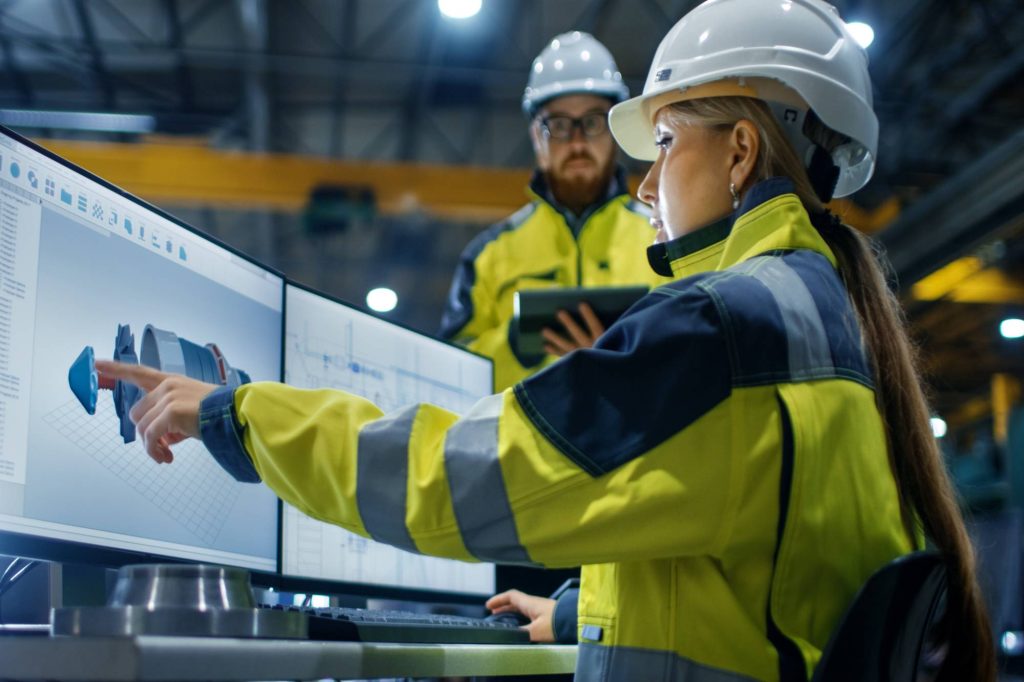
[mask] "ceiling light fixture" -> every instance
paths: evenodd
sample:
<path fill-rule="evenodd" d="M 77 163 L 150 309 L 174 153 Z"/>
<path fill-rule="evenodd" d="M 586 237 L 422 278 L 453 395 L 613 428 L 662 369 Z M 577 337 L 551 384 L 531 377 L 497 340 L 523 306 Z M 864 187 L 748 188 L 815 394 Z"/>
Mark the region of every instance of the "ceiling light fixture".
<path fill-rule="evenodd" d="M 480 10 L 482 6 L 482 0 L 438 0 L 438 7 L 442 14 L 450 18 L 457 19 L 467 19 L 477 14 Z"/>
<path fill-rule="evenodd" d="M 366 303 L 369 308 L 377 312 L 386 313 L 392 310 L 396 307 L 398 300 L 396 292 L 389 288 L 383 287 L 373 289 L 366 294 Z"/>
<path fill-rule="evenodd" d="M 860 22 L 852 22 L 847 24 L 847 28 L 860 46 L 866 49 L 874 41 L 874 32 L 871 26 L 866 23 Z"/>
<path fill-rule="evenodd" d="M 1000 334 L 1007 339 L 1019 339 L 1024 337 L 1024 319 L 1016 318 L 1006 318 L 1000 324 Z"/>

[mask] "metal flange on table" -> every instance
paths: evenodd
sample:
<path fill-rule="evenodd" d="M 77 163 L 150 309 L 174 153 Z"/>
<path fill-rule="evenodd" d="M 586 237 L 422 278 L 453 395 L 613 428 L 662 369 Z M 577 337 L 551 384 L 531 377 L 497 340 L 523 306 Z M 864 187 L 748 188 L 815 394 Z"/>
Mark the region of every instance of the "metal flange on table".
<path fill-rule="evenodd" d="M 575 664 L 576 646 L 435 644 L 401 644 L 307 641 L 307 621 L 298 613 L 256 608 L 246 569 L 204 565 L 151 564 L 122 567 L 106 606 L 54 608 L 49 631 L 40 635 L 20 634 L 0 635 L 0 680 L 180 680 L 245 680 L 368 679 L 384 677 L 551 674 L 572 672 Z"/>

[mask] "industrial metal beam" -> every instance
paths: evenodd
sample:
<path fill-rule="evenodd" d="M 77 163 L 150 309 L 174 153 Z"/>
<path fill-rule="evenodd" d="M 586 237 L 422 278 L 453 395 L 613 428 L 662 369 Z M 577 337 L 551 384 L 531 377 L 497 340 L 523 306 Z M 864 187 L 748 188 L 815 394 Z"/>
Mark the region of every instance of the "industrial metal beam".
<path fill-rule="evenodd" d="M 377 58 L 371 53 L 363 53 L 361 45 L 351 52 L 351 57 L 326 54 L 297 54 L 268 51 L 261 56 L 248 49 L 221 48 L 187 45 L 179 53 L 189 67 L 201 69 L 244 69 L 249 61 L 261 70 L 293 78 L 308 76 L 332 76 L 340 68 L 351 67 L 351 77 L 362 82 L 378 82 L 392 78 L 398 68 L 420 80 L 428 70 L 448 79 L 477 82 L 490 87 L 507 86 L 509 82 L 520 83 L 530 64 L 484 68 L 470 65 L 442 64 L 433 69 L 415 60 Z M 169 59 L 167 47 L 157 44 L 141 44 L 105 40 L 100 43 L 107 64 L 129 66 L 136 73 L 148 71 L 166 72 Z M 53 44 L 44 37 L 13 29 L 6 33 L 14 46 L 24 45 L 44 49 Z M 61 50 L 74 54 L 89 50 L 88 44 L 80 40 L 61 40 Z M 20 61 L 24 71 L 50 70 L 46 60 L 26 58 Z M 186 21 L 183 30 L 188 34 L 190 23 Z M 411 14 L 407 11 L 402 13 L 403 18 Z"/>
<path fill-rule="evenodd" d="M 332 116 L 329 148 L 331 157 L 338 157 L 342 155 L 345 133 L 343 115 L 346 105 L 346 93 L 348 85 L 348 68 L 339 68 L 333 84 L 333 92 L 331 105 L 332 111 Z M 340 19 L 339 35 L 341 36 L 340 54 L 345 58 L 351 58 L 350 51 L 354 45 L 356 37 L 356 28 L 358 19 L 357 8 L 355 0 L 343 0 L 339 13 Z"/>
<path fill-rule="evenodd" d="M 190 71 L 180 53 L 185 44 L 185 34 L 183 30 L 182 23 L 178 10 L 177 0 L 164 0 L 164 10 L 167 21 L 168 35 L 168 46 L 176 53 L 175 64 L 175 69 L 182 107 L 186 111 L 191 112 L 194 108 L 194 90 Z"/>
<path fill-rule="evenodd" d="M 151 41 L 151 36 L 144 31 L 130 18 L 125 13 L 125 12 L 110 0 L 92 0 L 92 5 L 96 8 L 97 12 L 104 14 L 112 24 L 116 24 L 119 30 L 133 36 L 130 40 L 133 40 L 146 42 Z"/>
<path fill-rule="evenodd" d="M 498 221 L 522 205 L 526 199 L 524 189 L 530 174 L 529 168 L 509 169 L 403 163 L 343 162 L 322 157 L 223 151 L 202 146 L 151 142 L 140 144 L 116 144 L 41 140 L 49 150 L 153 203 L 294 212 L 303 209 L 313 188 L 324 184 L 369 187 L 375 192 L 379 213 L 398 214 L 412 203 L 439 217 L 486 222 Z M 894 205 L 885 205 L 870 213 L 847 201 L 834 202 L 831 208 L 851 224 L 869 232 L 893 216 Z M 634 191 L 641 178 L 634 176 L 628 180 Z"/>
<path fill-rule="evenodd" d="M 1018 46 L 1013 51 L 1003 57 L 988 73 L 965 92 L 959 95 L 945 110 L 938 130 L 933 139 L 937 143 L 941 136 L 951 130 L 967 117 L 975 112 L 988 98 L 1008 81 L 1024 71 L 1024 46 Z"/>
<path fill-rule="evenodd" d="M 990 152 L 902 212 L 898 219 L 878 235 L 887 252 L 900 284 L 906 286 L 911 284 L 981 244 L 1024 213 L 1024 130 L 1019 130 Z"/>
<path fill-rule="evenodd" d="M 243 30 L 245 46 L 254 56 L 247 62 L 245 70 L 245 95 L 248 127 L 249 131 L 249 148 L 254 151 L 268 151 L 270 142 L 270 104 L 265 71 L 263 63 L 269 42 L 269 26 L 266 0 L 237 0 L 237 6 Z"/>
<path fill-rule="evenodd" d="M 608 18 L 611 13 L 610 8 L 613 0 L 593 0 L 586 5 L 580 14 L 571 25 L 572 28 L 598 35 L 602 34 L 603 25 L 608 22 Z"/>
<path fill-rule="evenodd" d="M 90 65 L 82 62 L 82 53 L 91 49 L 87 42 L 71 40 L 54 41 L 51 37 L 34 32 L 34 27 L 11 15 L 7 15 L 4 28 L 4 36 L 14 46 L 25 46 L 30 48 L 34 56 L 20 59 L 19 64 L 22 70 L 28 74 L 39 72 L 44 74 L 51 72 L 66 75 L 70 74 L 87 81 L 97 79 L 96 73 Z M 106 76 L 111 83 L 111 89 L 115 84 L 132 90 L 148 97 L 167 103 L 168 98 L 158 91 L 112 72 L 107 67 Z M 166 67 L 167 55 L 164 46 L 147 46 L 138 48 L 142 51 L 156 49 L 160 51 L 159 66 L 153 65 L 154 70 L 163 71 Z M 104 66 L 108 66 L 107 60 L 110 55 L 106 54 L 102 57 Z M 24 33 L 18 26 L 30 29 L 34 33 Z M 155 55 L 151 52 L 147 52 L 151 57 Z"/>
<path fill-rule="evenodd" d="M 3 30 L 3 15 L 0 13 L 0 50 L 3 56 L 4 67 L 12 83 L 19 94 L 20 104 L 27 107 L 32 105 L 34 100 L 32 89 L 26 75 L 19 66 L 12 46 Z"/>
<path fill-rule="evenodd" d="M 487 222 L 503 218 L 526 201 L 524 190 L 530 171 L 415 164 L 381 164 L 342 162 L 321 157 L 233 152 L 176 144 L 111 144 L 45 140 L 40 143 L 57 154 L 153 203 L 198 206 L 217 206 L 241 210 L 298 211 L 304 207 L 313 188 L 327 184 L 373 188 L 380 213 L 398 214 L 414 200 L 416 204 L 436 216 Z"/>
<path fill-rule="evenodd" d="M 115 91 L 104 62 L 103 55 L 99 47 L 91 17 L 83 0 L 74 0 L 73 7 L 89 51 L 94 82 L 98 89 L 102 92 L 104 106 L 109 110 L 115 109 Z"/>
<path fill-rule="evenodd" d="M 909 290 L 913 299 L 919 301 L 931 301 L 942 300 L 959 303 L 1001 303 L 1018 304 L 1024 301 L 1024 283 L 1006 274 L 997 268 L 988 266 L 984 259 L 974 256 L 968 256 L 949 263 L 941 268 L 913 284 Z"/>
<path fill-rule="evenodd" d="M 420 141 L 421 131 L 425 127 L 423 119 L 427 112 L 427 100 L 436 80 L 435 73 L 441 59 L 442 42 L 440 38 L 440 19 L 426 3 L 419 3 L 420 8 L 426 7 L 428 11 L 422 21 L 425 25 L 422 30 L 421 41 L 418 51 L 419 61 L 427 67 L 422 77 L 412 81 L 402 109 L 402 124 L 399 130 L 399 159 L 408 162 L 416 159 Z"/>

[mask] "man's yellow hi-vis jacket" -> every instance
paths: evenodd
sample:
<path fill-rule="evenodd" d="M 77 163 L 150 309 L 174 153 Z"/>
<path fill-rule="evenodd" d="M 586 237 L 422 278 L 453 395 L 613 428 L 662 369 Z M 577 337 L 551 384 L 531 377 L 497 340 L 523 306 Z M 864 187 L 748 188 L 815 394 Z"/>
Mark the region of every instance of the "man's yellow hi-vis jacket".
<path fill-rule="evenodd" d="M 614 324 L 593 349 L 576 351 L 513 388 L 481 401 L 464 417 L 421 404 L 386 415 L 362 398 L 331 390 L 305 391 L 267 382 L 219 390 L 203 401 L 200 423 L 204 441 L 224 467 L 243 480 L 262 480 L 285 500 L 312 516 L 408 550 L 460 559 L 558 566 L 584 565 L 579 606 L 578 680 L 668 681 L 807 680 L 845 606 L 873 570 L 913 548 L 903 529 L 885 435 L 856 318 L 830 253 L 786 179 L 773 179 L 752 188 L 736 217 L 656 248 L 653 260 L 683 278 L 650 293 Z"/>
<path fill-rule="evenodd" d="M 439 334 L 495 361 L 495 390 L 503 390 L 555 360 L 554 356 L 524 353 L 518 348 L 513 318 L 513 295 L 518 289 L 639 284 L 653 287 L 671 281 L 652 272 L 643 254 L 655 237 L 646 209 L 630 198 L 621 167 L 611 181 L 606 196 L 577 217 L 554 201 L 541 173 L 535 173 L 528 190 L 532 201 L 507 219 L 479 234 L 464 250 L 451 287 Z"/>

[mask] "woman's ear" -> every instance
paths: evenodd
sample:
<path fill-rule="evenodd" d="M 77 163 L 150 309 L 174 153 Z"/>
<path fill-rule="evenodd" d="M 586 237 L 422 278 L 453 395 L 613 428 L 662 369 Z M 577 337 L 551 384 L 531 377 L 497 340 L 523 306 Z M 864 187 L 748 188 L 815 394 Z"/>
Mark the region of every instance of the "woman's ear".
<path fill-rule="evenodd" d="M 760 137 L 756 126 L 750 120 L 742 119 L 734 125 L 730 135 L 730 150 L 731 156 L 730 181 L 741 191 L 757 180 L 753 176 L 760 153 Z"/>

